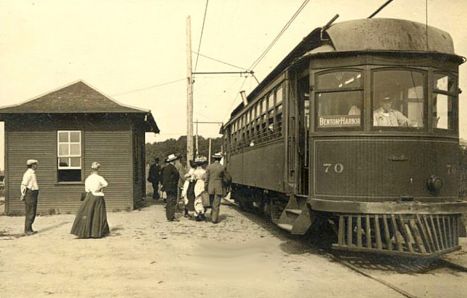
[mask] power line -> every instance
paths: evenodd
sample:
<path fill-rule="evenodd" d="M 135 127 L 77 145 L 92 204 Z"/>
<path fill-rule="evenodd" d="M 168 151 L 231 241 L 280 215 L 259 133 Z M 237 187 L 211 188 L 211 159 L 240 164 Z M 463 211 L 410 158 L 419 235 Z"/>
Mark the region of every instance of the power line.
<path fill-rule="evenodd" d="M 253 70 L 261 61 L 275 44 L 284 32 L 285 32 L 295 19 L 305 7 L 308 4 L 309 0 L 305 0 L 289 20 L 284 26 L 279 33 L 268 46 L 263 52 L 252 64 L 248 69 Z"/>
<path fill-rule="evenodd" d="M 202 54 L 198 52 L 193 52 L 196 54 L 200 56 L 216 62 L 230 66 L 241 70 L 247 70 L 247 68 L 238 66 L 221 60 Z"/>
<path fill-rule="evenodd" d="M 194 71 L 195 69 L 195 73 L 196 71 L 198 62 L 199 54 L 201 46 L 202 39 L 204 31 L 206 16 L 207 16 L 207 12 L 209 0 L 206 0 L 206 2 L 204 14 L 202 26 L 199 43 L 198 46 L 198 53 L 196 59 Z"/>
<path fill-rule="evenodd" d="M 153 88 L 160 87 L 179 82 L 184 81 L 187 79 L 185 78 L 181 78 L 183 79 L 179 79 L 162 83 L 157 84 L 141 88 L 129 90 L 127 91 L 111 95 L 112 96 L 116 96 L 125 95 L 131 93 L 142 91 Z"/>

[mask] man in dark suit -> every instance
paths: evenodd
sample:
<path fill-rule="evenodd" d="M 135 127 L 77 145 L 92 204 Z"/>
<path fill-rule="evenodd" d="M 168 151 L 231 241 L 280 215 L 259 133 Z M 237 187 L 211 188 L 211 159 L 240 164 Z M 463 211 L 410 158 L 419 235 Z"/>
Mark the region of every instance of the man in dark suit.
<path fill-rule="evenodd" d="M 226 184 L 228 184 L 231 176 L 227 173 L 226 169 L 220 162 L 222 155 L 218 153 L 218 154 L 213 155 L 214 162 L 207 167 L 206 172 L 206 180 L 208 193 L 210 197 L 210 202 L 212 210 L 211 213 L 211 219 L 213 223 L 218 223 L 219 219 L 220 206 L 221 200 L 226 194 Z"/>
<path fill-rule="evenodd" d="M 159 159 L 157 156 L 154 160 L 154 162 L 150 167 L 148 177 L 148 181 L 153 184 L 152 185 L 153 189 L 153 193 L 152 197 L 154 200 L 158 200 L 160 198 L 159 193 L 159 185 L 161 173 L 161 169 L 159 163 Z"/>
<path fill-rule="evenodd" d="M 167 165 L 164 168 L 162 172 L 162 183 L 163 191 L 165 191 L 167 195 L 166 204 L 166 216 L 168 221 L 173 221 L 175 218 L 175 212 L 177 201 L 177 194 L 179 177 L 179 173 L 175 166 L 175 161 L 180 157 L 174 154 L 170 154 L 166 160 Z"/>

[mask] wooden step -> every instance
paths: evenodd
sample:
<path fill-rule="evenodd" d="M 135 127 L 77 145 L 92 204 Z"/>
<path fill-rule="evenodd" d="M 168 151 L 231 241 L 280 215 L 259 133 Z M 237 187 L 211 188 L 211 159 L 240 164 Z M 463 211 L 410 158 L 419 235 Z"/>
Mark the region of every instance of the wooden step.
<path fill-rule="evenodd" d="M 279 226 L 280 228 L 289 232 L 291 232 L 293 227 L 293 225 L 289 224 L 278 224 L 278 228 Z"/>
<path fill-rule="evenodd" d="M 302 211 L 301 209 L 285 209 L 286 212 L 291 213 L 297 215 L 301 215 Z"/>

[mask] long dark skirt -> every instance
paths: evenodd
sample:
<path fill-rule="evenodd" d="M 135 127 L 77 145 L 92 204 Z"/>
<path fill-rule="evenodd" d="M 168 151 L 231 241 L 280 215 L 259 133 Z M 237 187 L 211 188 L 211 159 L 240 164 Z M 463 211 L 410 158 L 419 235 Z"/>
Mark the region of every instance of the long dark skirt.
<path fill-rule="evenodd" d="M 78 236 L 78 238 L 101 238 L 109 234 L 110 232 L 107 220 L 106 211 L 105 201 L 103 196 L 95 196 L 88 192 L 85 199 L 79 209 L 74 222 L 71 230 L 71 234 Z"/>
<path fill-rule="evenodd" d="M 194 189 L 196 182 L 197 181 L 192 181 L 194 182 L 189 182 L 187 193 L 188 205 L 187 203 L 186 209 L 189 211 L 195 211 L 194 206 L 195 196 Z"/>

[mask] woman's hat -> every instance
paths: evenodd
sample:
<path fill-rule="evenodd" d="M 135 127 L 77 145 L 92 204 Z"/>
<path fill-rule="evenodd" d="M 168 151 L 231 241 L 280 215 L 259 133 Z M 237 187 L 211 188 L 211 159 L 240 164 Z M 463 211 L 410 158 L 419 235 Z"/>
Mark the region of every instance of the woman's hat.
<path fill-rule="evenodd" d="M 181 157 L 175 154 L 171 154 L 169 155 L 168 156 L 166 160 L 166 162 L 170 162 L 176 160 L 180 158 Z"/>
<path fill-rule="evenodd" d="M 195 158 L 195 163 L 198 164 L 202 164 L 207 162 L 207 158 L 203 156 L 199 156 Z"/>
<path fill-rule="evenodd" d="M 99 169 L 101 165 L 99 165 L 101 164 L 97 162 L 93 162 L 91 166 L 91 169 L 95 169 L 95 170 Z"/>
<path fill-rule="evenodd" d="M 219 160 L 223 158 L 221 157 L 223 157 L 221 153 L 215 153 L 215 154 L 211 156 L 215 159 L 219 159 Z"/>

